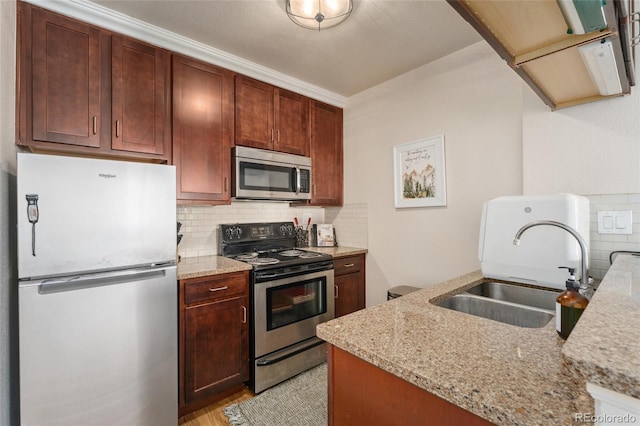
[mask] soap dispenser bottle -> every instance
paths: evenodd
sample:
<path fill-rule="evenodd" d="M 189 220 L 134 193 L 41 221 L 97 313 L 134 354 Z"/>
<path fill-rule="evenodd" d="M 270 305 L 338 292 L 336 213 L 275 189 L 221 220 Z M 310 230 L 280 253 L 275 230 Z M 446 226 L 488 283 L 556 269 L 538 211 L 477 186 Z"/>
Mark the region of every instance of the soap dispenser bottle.
<path fill-rule="evenodd" d="M 575 268 L 563 267 L 559 267 L 568 269 L 570 276 L 566 282 L 566 290 L 559 295 L 556 299 L 556 329 L 561 338 L 567 339 L 589 302 L 589 300 L 578 292 L 579 286 L 575 278 Z"/>

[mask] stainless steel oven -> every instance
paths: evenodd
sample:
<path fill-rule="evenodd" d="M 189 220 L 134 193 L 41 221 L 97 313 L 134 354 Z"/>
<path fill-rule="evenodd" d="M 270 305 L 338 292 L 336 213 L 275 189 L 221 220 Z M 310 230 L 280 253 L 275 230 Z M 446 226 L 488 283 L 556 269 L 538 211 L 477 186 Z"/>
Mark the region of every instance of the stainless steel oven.
<path fill-rule="evenodd" d="M 307 157 L 240 146 L 235 146 L 232 151 L 232 196 L 237 199 L 280 200 L 286 200 L 290 201 L 311 199 L 311 159 Z"/>
<path fill-rule="evenodd" d="M 333 260 L 330 255 L 302 250 L 295 247 L 296 240 L 294 224 L 290 222 L 220 225 L 221 255 L 251 264 L 253 268 L 251 272 L 250 347 L 251 376 L 250 385 L 252 390 L 257 393 L 325 361 L 326 357 L 326 344 L 315 336 L 316 325 L 334 318 L 334 281 Z"/>
<path fill-rule="evenodd" d="M 284 375 L 288 378 L 320 363 L 326 359 L 326 350 L 324 342 L 316 337 L 315 331 L 316 325 L 334 318 L 334 277 L 332 260 L 309 267 L 315 272 L 307 272 L 281 278 L 268 271 L 254 273 L 253 297 L 254 339 L 253 378 L 252 383 L 255 392 L 259 392 L 283 380 Z"/>

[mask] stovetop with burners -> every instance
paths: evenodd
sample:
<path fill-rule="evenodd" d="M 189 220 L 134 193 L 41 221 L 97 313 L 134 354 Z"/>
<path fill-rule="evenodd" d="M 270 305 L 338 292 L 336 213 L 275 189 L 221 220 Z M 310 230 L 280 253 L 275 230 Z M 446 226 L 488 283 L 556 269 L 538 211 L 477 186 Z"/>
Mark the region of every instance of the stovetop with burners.
<path fill-rule="evenodd" d="M 332 260 L 331 255 L 309 251 L 296 247 L 295 228 L 293 222 L 277 222 L 273 223 L 220 224 L 220 252 L 223 256 L 251 264 L 254 270 L 260 270 L 310 264 Z"/>

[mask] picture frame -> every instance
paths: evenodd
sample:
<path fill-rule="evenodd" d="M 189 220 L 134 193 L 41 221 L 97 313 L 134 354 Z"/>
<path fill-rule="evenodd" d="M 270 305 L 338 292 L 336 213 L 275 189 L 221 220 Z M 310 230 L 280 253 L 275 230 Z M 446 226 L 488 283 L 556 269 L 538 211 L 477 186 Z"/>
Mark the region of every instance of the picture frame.
<path fill-rule="evenodd" d="M 440 135 L 394 146 L 394 180 L 395 208 L 412 208 L 446 206 L 446 185 L 444 135 Z"/>

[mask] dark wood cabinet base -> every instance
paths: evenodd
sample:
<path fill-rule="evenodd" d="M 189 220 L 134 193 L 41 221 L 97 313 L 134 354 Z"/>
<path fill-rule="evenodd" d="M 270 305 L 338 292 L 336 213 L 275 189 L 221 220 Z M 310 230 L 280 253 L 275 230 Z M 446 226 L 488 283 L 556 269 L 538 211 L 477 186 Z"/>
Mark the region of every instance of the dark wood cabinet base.
<path fill-rule="evenodd" d="M 388 425 L 419 425 L 449 426 L 492 425 L 488 421 L 432 394 L 359 358 L 332 345 L 328 345 L 328 426 Z"/>

